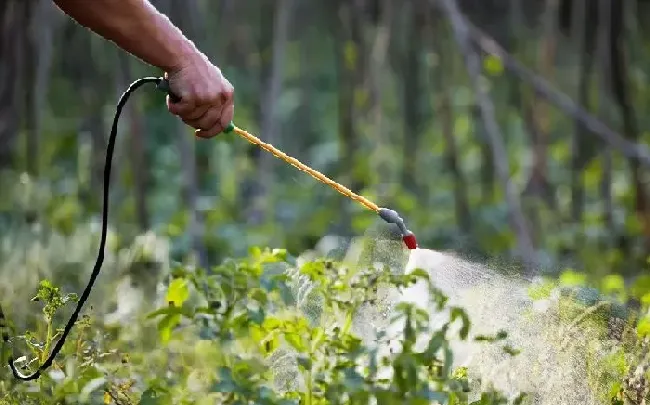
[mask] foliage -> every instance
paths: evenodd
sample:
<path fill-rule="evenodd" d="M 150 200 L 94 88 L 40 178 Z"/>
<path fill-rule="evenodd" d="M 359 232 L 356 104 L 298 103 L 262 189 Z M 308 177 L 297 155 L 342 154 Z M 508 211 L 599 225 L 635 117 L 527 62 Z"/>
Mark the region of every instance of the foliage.
<path fill-rule="evenodd" d="M 486 143 L 485 122 L 451 30 L 438 10 L 420 8 L 433 2 L 409 2 L 405 7 L 350 7 L 346 3 L 294 2 L 288 30 L 273 29 L 278 2 L 230 2 L 213 0 L 155 1 L 220 67 L 236 87 L 236 123 L 383 206 L 400 211 L 424 248 L 455 250 L 512 274 L 508 260 L 516 244 L 502 183 L 495 176 L 495 163 L 508 161 L 511 179 L 523 204 L 545 278 L 529 291 L 537 305 L 557 308 L 561 335 L 587 337 L 571 348 L 588 362 L 590 383 L 604 403 L 633 402 L 634 381 L 644 381 L 650 325 L 650 281 L 647 258 L 650 233 L 641 203 L 643 182 L 637 184 L 629 161 L 582 129 L 566 111 L 548 107 L 528 85 L 511 76 L 503 59 L 482 53 L 483 78 L 506 146 L 505 156 L 495 156 Z M 9 404 L 50 403 L 53 397 L 72 403 L 214 403 L 214 397 L 236 403 L 244 394 L 258 403 L 364 401 L 368 395 L 403 404 L 407 395 L 446 396 L 450 403 L 464 403 L 461 386 L 471 386 L 471 370 L 448 370 L 445 355 L 403 353 L 388 365 L 410 373 L 407 380 L 373 381 L 370 347 L 345 322 L 374 291 L 338 263 L 340 253 L 298 261 L 285 252 L 306 252 L 326 235 L 369 235 L 378 218 L 289 166 L 263 160 L 261 153 L 233 135 L 200 141 L 165 111 L 162 95 L 152 89 L 134 95 L 120 124 L 111 184 L 108 240 L 104 270 L 85 313 L 51 373 L 34 384 L 16 384 L 3 367 L 0 392 Z M 0 52 L 9 65 L 0 87 L 7 91 L 0 128 L 0 297 L 13 340 L 2 348 L 3 362 L 11 351 L 30 353 L 20 364 L 33 368 L 48 352 L 73 304 L 89 275 L 98 241 L 105 136 L 117 97 L 134 78 L 157 73 L 63 16 L 39 7 L 50 1 L 4 1 L 7 38 L 36 39 L 34 46 L 5 47 Z M 581 45 L 553 29 L 560 28 L 551 9 L 533 25 L 521 19 L 542 1 L 494 8 L 494 2 L 459 2 L 463 11 L 520 60 L 627 137 L 647 142 L 646 119 L 621 111 L 622 104 L 647 106 L 647 78 L 642 72 L 649 51 L 641 27 L 631 26 L 621 49 L 629 48 L 630 103 L 618 103 L 602 85 L 601 57 L 588 66 Z M 405 257 L 370 246 L 364 265 L 401 262 Z M 431 387 L 425 389 L 425 375 L 411 372 L 424 362 L 434 363 Z M 427 323 L 423 316 L 402 305 L 397 311 L 412 318 L 414 329 Z M 599 25 L 590 11 L 579 25 L 589 30 Z M 499 393 L 485 393 L 478 404 L 499 403 Z M 447 342 L 434 332 L 429 337 L 444 354 Z M 387 282 L 404 283 L 407 277 L 379 272 Z M 490 343 L 503 337 L 498 334 L 479 338 Z M 283 60 L 282 68 L 274 69 L 272 60 Z"/>
<path fill-rule="evenodd" d="M 165 292 L 165 304 L 146 315 L 141 327 L 157 334 L 143 333 L 137 341 L 109 338 L 120 334 L 86 315 L 80 320 L 51 371 L 35 383 L 12 383 L 7 379 L 2 389 L 6 403 L 51 403 L 57 401 L 81 403 L 152 404 L 192 403 L 325 404 L 366 404 L 373 399 L 383 404 L 420 404 L 436 402 L 447 404 L 468 404 L 467 370 L 449 368 L 454 354 L 447 343 L 449 323 L 439 330 L 427 331 L 428 315 L 406 303 L 394 307 L 393 316 L 406 318 L 401 353 L 393 358 L 377 358 L 377 348 L 370 348 L 352 331 L 355 314 L 376 283 L 387 282 L 396 287 L 406 286 L 427 275 L 419 270 L 408 275 L 395 275 L 386 270 L 363 272 L 321 259 L 304 263 L 293 276 L 288 270 L 297 263 L 285 250 L 252 248 L 248 256 L 239 260 L 229 259 L 208 271 L 201 269 L 189 270 L 181 266 L 173 269 Z M 21 359 L 26 369 L 43 360 L 56 337 L 53 315 L 74 299 L 75 295 L 65 295 L 48 281 L 42 281 L 36 299 L 42 305 L 48 330 L 45 334 L 29 332 L 22 336 L 34 354 Z M 452 322 L 461 322 L 460 338 L 467 338 L 471 322 L 461 308 L 452 308 Z M 495 392 L 484 394 L 471 404 L 506 404 L 512 402 Z M 446 297 L 433 288 L 435 305 L 441 310 L 445 307 Z M 413 351 L 415 341 L 424 336 L 429 342 L 424 352 Z M 298 290 L 300 277 L 308 279 L 312 288 L 306 295 Z M 395 374 L 388 381 L 378 378 L 379 369 L 390 367 Z"/>
<path fill-rule="evenodd" d="M 554 302 L 558 309 L 560 323 L 564 328 L 560 344 L 569 346 L 576 356 L 585 356 L 590 384 L 603 403 L 620 404 L 637 404 L 638 393 L 636 386 L 630 382 L 637 378 L 645 378 L 649 366 L 647 354 L 648 346 L 649 303 L 646 297 L 650 291 L 647 276 L 642 275 L 626 286 L 623 277 L 614 273 L 597 280 L 589 277 L 585 274 L 571 269 L 565 269 L 557 280 L 545 279 L 529 288 L 530 297 L 539 302 Z M 568 343 L 571 335 L 577 335 L 577 341 L 572 344 Z M 643 387 L 640 399 L 649 395 Z M 630 306 L 629 302 L 639 302 L 641 307 Z"/>

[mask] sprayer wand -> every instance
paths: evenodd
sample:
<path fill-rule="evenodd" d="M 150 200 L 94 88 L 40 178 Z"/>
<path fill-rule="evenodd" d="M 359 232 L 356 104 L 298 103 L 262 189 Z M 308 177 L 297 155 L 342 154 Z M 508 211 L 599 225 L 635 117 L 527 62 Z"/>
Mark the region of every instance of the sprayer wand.
<path fill-rule="evenodd" d="M 417 243 L 415 235 L 406 226 L 403 219 L 396 211 L 381 207 L 364 197 L 355 193 L 346 187 L 338 183 L 316 170 L 304 164 L 298 160 L 286 154 L 272 145 L 264 142 L 255 136 L 240 128 L 232 122 L 222 132 L 229 133 L 233 132 L 245 139 L 251 143 L 256 145 L 278 158 L 304 172 L 320 182 L 329 186 L 343 195 L 357 202 L 366 208 L 375 212 L 386 222 L 397 226 L 405 244 L 409 249 L 417 249 Z M 162 79 L 157 86 L 158 89 L 165 92 L 169 95 L 172 102 L 177 102 L 181 99 L 170 91 L 169 83 L 167 79 Z"/>
<path fill-rule="evenodd" d="M 286 154 L 272 145 L 264 142 L 255 136 L 236 126 L 232 122 L 222 131 L 225 133 L 233 132 L 250 142 L 269 152 L 278 158 L 304 172 L 308 174 L 320 182 L 329 186 L 343 195 L 357 202 L 366 208 L 375 212 L 387 223 L 395 224 L 398 228 L 405 244 L 410 249 L 417 249 L 417 242 L 415 236 L 406 226 L 403 219 L 396 211 L 381 207 L 364 197 L 355 193 L 346 187 L 338 183 L 316 170 L 306 165 L 294 158 Z"/>

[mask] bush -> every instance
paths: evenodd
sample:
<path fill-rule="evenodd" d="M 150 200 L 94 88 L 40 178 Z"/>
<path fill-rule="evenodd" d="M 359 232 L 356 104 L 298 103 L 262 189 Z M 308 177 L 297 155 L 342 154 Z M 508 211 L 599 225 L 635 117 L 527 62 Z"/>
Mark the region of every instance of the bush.
<path fill-rule="evenodd" d="M 451 370 L 453 353 L 449 346 L 448 323 L 438 330 L 428 331 L 428 315 L 406 303 L 384 309 L 385 313 L 404 319 L 404 337 L 399 355 L 378 359 L 376 345 L 370 345 L 354 332 L 354 322 L 362 305 L 376 298 L 377 286 L 387 283 L 397 288 L 427 277 L 425 272 L 416 271 L 408 275 L 393 274 L 387 269 L 357 269 L 321 259 L 312 260 L 299 266 L 285 251 L 253 248 L 248 257 L 238 260 L 229 259 L 209 271 L 178 266 L 172 270 L 166 283 L 165 304 L 143 316 L 140 324 L 133 322 L 118 327 L 103 324 L 95 315 L 80 319 L 51 370 L 35 382 L 19 382 L 6 378 L 0 389 L 5 404 L 97 403 L 114 404 L 347 404 L 468 404 L 468 382 L 465 369 Z M 63 310 L 75 301 L 76 296 L 66 294 L 47 281 L 42 281 L 37 293 L 45 318 L 46 328 L 13 337 L 11 345 L 24 341 L 31 350 L 20 362 L 27 369 L 35 367 L 47 354 L 57 336 L 59 322 L 64 322 Z M 524 395 L 511 401 L 496 392 L 487 392 L 472 404 L 495 404 L 522 403 Z M 462 322 L 461 333 L 466 336 L 471 324 L 461 308 L 454 308 L 455 322 Z M 432 286 L 433 303 L 444 309 L 447 298 Z M 424 336 L 429 342 L 425 351 L 413 351 L 415 340 Z M 393 369 L 392 378 L 384 381 L 377 376 L 382 368 Z M 9 352 L 5 346 L 3 361 Z"/>

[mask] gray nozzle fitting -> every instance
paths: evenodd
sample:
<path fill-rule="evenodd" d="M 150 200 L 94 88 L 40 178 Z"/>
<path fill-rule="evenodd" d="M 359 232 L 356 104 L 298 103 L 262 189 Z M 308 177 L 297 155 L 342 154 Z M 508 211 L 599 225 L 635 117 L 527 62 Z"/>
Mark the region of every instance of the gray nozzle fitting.
<path fill-rule="evenodd" d="M 397 225 L 402 235 L 402 236 L 406 236 L 409 232 L 405 226 L 404 221 L 396 211 L 391 209 L 384 208 L 380 208 L 378 213 L 381 218 L 388 223 L 392 223 Z"/>

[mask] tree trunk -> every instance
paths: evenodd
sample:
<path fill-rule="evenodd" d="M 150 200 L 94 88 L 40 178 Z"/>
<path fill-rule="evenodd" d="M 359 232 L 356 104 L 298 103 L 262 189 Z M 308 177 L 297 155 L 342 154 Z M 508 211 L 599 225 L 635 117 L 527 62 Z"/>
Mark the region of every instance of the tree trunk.
<path fill-rule="evenodd" d="M 298 44 L 300 48 L 300 53 L 298 56 L 300 68 L 298 83 L 300 90 L 300 104 L 296 112 L 293 117 L 295 123 L 294 127 L 299 135 L 296 139 L 291 142 L 287 147 L 288 152 L 299 159 L 303 159 L 303 155 L 318 139 L 318 133 L 314 125 L 314 118 L 312 114 L 314 98 L 320 95 L 314 88 L 313 83 L 314 75 L 313 70 L 315 66 L 313 59 L 318 50 L 313 48 L 315 46 L 306 39 Z M 294 10 L 295 13 L 301 15 L 301 31 L 305 29 L 318 20 L 313 17 L 311 7 L 304 7 L 303 5 L 304 10 Z"/>
<path fill-rule="evenodd" d="M 365 55 L 361 23 L 356 4 L 343 1 L 339 1 L 337 10 L 338 16 L 336 38 L 338 85 L 338 109 L 339 154 L 340 158 L 338 170 L 338 181 L 347 184 L 349 188 L 356 191 L 363 188 L 363 180 L 355 172 L 355 151 L 359 149 L 360 141 L 355 122 L 355 108 L 354 97 L 359 81 L 359 72 L 364 64 L 363 59 Z M 350 221 L 348 209 L 349 203 L 346 199 L 341 199 L 340 234 L 349 234 L 350 226 Z"/>
<path fill-rule="evenodd" d="M 130 145 L 130 153 L 131 167 L 133 179 L 133 189 L 135 200 L 136 221 L 140 231 L 145 231 L 150 227 L 147 205 L 147 197 L 149 165 L 146 158 L 145 149 L 144 145 L 146 132 L 143 127 L 138 99 L 135 97 L 129 101 L 128 108 L 128 120 L 129 130 L 128 137 Z M 121 51 L 119 58 L 119 67 L 122 75 L 128 82 L 131 75 L 131 56 Z"/>
<path fill-rule="evenodd" d="M 585 189 L 582 174 L 586 158 L 594 147 L 588 145 L 588 132 L 580 120 L 576 119 L 574 127 L 574 133 L 572 137 L 571 152 L 572 157 L 571 168 L 571 210 L 572 218 L 575 223 L 580 223 L 582 220 L 585 202 Z M 589 103 L 589 84 L 592 71 L 592 59 L 587 47 L 587 35 L 585 30 L 586 0 L 574 0 L 572 13 L 573 19 L 573 34 L 576 51 L 580 56 L 580 64 L 578 82 L 578 103 L 588 109 Z"/>
<path fill-rule="evenodd" d="M 39 172 L 39 150 L 42 115 L 47 98 L 53 55 L 53 32 L 58 24 L 55 5 L 50 1 L 42 0 L 34 0 L 34 6 L 33 14 L 30 19 L 25 51 L 26 55 L 25 92 L 25 126 L 27 139 L 25 145 L 26 170 L 29 174 L 37 176 Z"/>
<path fill-rule="evenodd" d="M 418 9 L 414 1 L 406 1 L 402 5 L 408 9 L 408 17 L 406 26 L 407 34 L 406 43 L 407 47 L 402 75 L 404 117 L 404 138 L 402 148 L 403 167 L 402 178 L 402 183 L 406 190 L 416 195 L 418 194 L 417 173 L 418 141 L 422 126 L 422 120 L 420 95 L 422 86 L 420 55 L 422 43 L 422 17 L 425 13 Z"/>
<path fill-rule="evenodd" d="M 612 21 L 608 18 L 601 18 L 599 21 L 599 26 L 597 42 L 597 56 L 598 64 L 601 68 L 600 93 L 605 95 L 608 89 L 611 85 L 608 74 L 611 70 L 610 64 L 611 58 L 609 45 L 611 29 L 610 25 Z M 603 152 L 602 175 L 600 188 L 601 196 L 603 200 L 603 215 L 606 228 L 614 232 L 613 213 L 612 180 L 612 153 L 610 148 L 606 148 Z M 607 97 L 599 97 L 598 112 L 602 121 L 606 123 L 612 120 L 608 113 L 607 102 Z M 610 15 L 611 11 L 611 0 L 600 0 L 595 6 L 600 8 L 599 15 Z M 607 242 L 609 245 L 613 241 L 611 237 L 607 237 Z"/>
<path fill-rule="evenodd" d="M 534 94 L 525 107 L 525 119 L 532 139 L 533 157 L 531 176 L 522 194 L 539 198 L 550 206 L 554 206 L 553 193 L 547 175 L 547 159 L 550 124 L 550 117 L 549 104 Z M 556 44 L 556 26 L 555 22 L 557 14 L 558 0 L 546 0 L 546 7 L 543 37 L 538 57 L 542 74 L 546 79 L 552 79 Z"/>
<path fill-rule="evenodd" d="M 261 121 L 261 139 L 270 144 L 278 144 L 278 127 L 279 121 L 277 105 L 282 94 L 284 70 L 284 63 L 288 38 L 289 19 L 293 0 L 274 0 L 271 41 L 270 47 L 271 59 L 269 64 L 263 69 L 262 81 L 263 85 L 263 99 L 260 111 Z M 252 210 L 248 217 L 251 224 L 262 224 L 273 207 L 268 190 L 273 184 L 273 175 L 274 157 L 268 153 L 261 152 L 258 164 L 258 169 Z M 268 15 L 263 15 L 262 19 L 268 19 Z M 262 49 L 263 56 L 268 49 Z"/>
<path fill-rule="evenodd" d="M 624 15 L 624 3 L 610 0 L 611 20 L 609 34 L 609 50 L 611 74 L 607 76 L 611 79 L 614 98 L 618 105 L 623 122 L 624 133 L 628 141 L 635 143 L 639 142 L 640 135 L 637 122 L 631 100 L 627 80 L 628 72 L 625 48 L 625 42 L 622 34 L 625 20 Z M 650 203 L 645 178 L 647 171 L 642 167 L 637 157 L 629 160 L 635 192 L 636 212 L 638 220 L 641 224 L 645 240 L 646 256 L 650 251 Z"/>
<path fill-rule="evenodd" d="M 490 205 L 494 203 L 496 182 L 496 172 L 493 153 L 481 114 L 481 107 L 477 104 L 473 104 L 471 108 L 472 121 L 477 135 L 477 139 L 480 144 L 481 154 L 481 203 L 484 205 Z"/>
<path fill-rule="evenodd" d="M 387 55 L 391 36 L 391 20 L 395 10 L 392 0 L 381 0 L 380 7 L 380 20 L 377 26 L 368 69 L 370 80 L 369 86 L 370 90 L 371 105 L 370 110 L 372 131 L 377 147 L 374 148 L 371 163 L 371 169 L 376 175 L 379 183 L 377 189 L 378 198 L 388 204 L 390 198 L 389 189 L 391 176 L 390 167 L 392 156 L 389 149 L 390 137 L 386 135 L 386 128 L 384 124 L 382 103 L 384 95 L 384 79 L 386 72 Z"/>
<path fill-rule="evenodd" d="M 25 60 L 25 51 L 27 43 L 29 23 L 34 5 L 34 0 L 5 0 L 0 3 L 0 53 L 0 61 L 4 61 L 0 66 L 0 98 L 3 102 L 0 106 L 0 154 L 0 169 L 11 169 L 15 163 L 15 150 L 21 124 L 19 118 L 22 114 L 24 104 L 20 99 L 21 91 L 20 87 L 24 82 L 24 73 L 26 69 Z"/>
<path fill-rule="evenodd" d="M 446 143 L 445 154 L 446 167 L 452 175 L 454 183 L 454 194 L 456 221 L 464 235 L 470 235 L 472 219 L 469 206 L 468 189 L 467 181 L 458 158 L 459 154 L 456 139 L 454 133 L 454 112 L 451 100 L 450 90 L 451 77 L 446 73 L 454 71 L 445 61 L 450 60 L 443 55 L 449 55 L 448 48 L 443 50 L 442 41 L 437 40 L 445 31 L 441 29 L 433 30 L 433 34 L 428 36 L 433 39 L 433 48 L 440 61 L 437 69 L 432 69 L 432 75 L 435 86 L 435 91 L 439 93 L 438 113 L 434 115 L 440 116 L 442 131 Z"/>
<path fill-rule="evenodd" d="M 517 240 L 517 253 L 529 273 L 532 269 L 536 262 L 536 255 L 526 220 L 523 214 L 520 200 L 513 183 L 510 179 L 510 172 L 507 155 L 502 135 L 494 114 L 494 107 L 487 93 L 480 83 L 481 69 L 480 61 L 471 43 L 467 24 L 460 13 L 454 0 L 441 0 L 441 4 L 452 25 L 457 41 L 464 56 L 468 71 L 486 129 L 492 151 L 495 158 L 496 172 L 503 188 L 508 208 L 508 214 L 510 223 Z"/>

